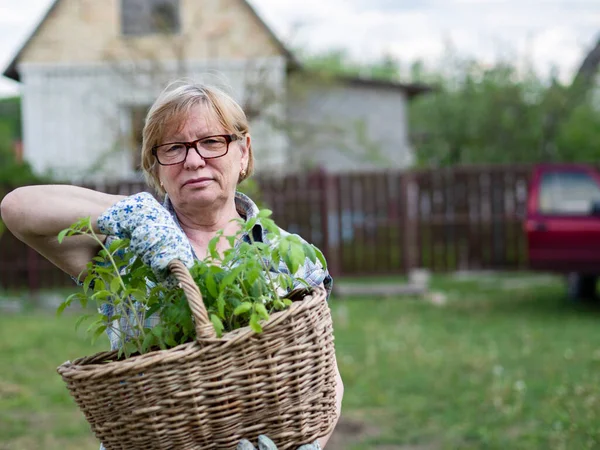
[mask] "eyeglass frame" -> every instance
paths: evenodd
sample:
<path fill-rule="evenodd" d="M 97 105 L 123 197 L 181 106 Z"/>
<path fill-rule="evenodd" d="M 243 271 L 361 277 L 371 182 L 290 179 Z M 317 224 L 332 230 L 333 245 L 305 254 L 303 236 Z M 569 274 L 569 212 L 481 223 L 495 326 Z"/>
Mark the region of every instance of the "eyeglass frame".
<path fill-rule="evenodd" d="M 220 135 L 212 135 L 203 137 L 193 141 L 185 142 L 173 142 L 152 146 L 152 153 L 159 165 L 166 166 L 171 166 L 184 163 L 186 160 L 190 149 L 193 148 L 200 157 L 205 160 L 221 158 L 227 154 L 229 150 L 229 146 L 233 141 L 241 139 L 237 134 L 224 134 Z M 176 144 L 180 144 L 186 147 L 185 157 L 180 162 L 167 164 L 161 163 L 157 155 L 158 148 L 169 145 L 174 145 Z M 207 157 L 203 156 L 198 148 L 198 143 L 203 140 L 217 137 L 221 137 L 226 139 L 226 151 L 222 155 Z"/>

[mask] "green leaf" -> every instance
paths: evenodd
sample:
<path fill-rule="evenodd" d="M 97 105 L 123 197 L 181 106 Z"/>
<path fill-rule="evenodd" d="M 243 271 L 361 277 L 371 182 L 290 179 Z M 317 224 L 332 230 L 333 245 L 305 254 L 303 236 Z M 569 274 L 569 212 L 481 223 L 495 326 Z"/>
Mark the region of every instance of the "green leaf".
<path fill-rule="evenodd" d="M 316 253 L 313 245 L 307 243 L 303 243 L 302 245 L 304 253 L 313 264 L 316 263 L 317 259 Z"/>
<path fill-rule="evenodd" d="M 258 217 L 261 218 L 267 218 L 271 216 L 272 215 L 272 211 L 268 209 L 261 209 L 258 214 Z"/>
<path fill-rule="evenodd" d="M 323 268 L 323 269 L 327 269 L 327 264 L 324 256 L 322 252 L 316 247 L 314 247 L 314 248 L 317 258 L 321 264 Z"/>
<path fill-rule="evenodd" d="M 258 315 L 265 320 L 267 320 L 269 319 L 269 315 L 267 310 L 264 304 L 260 303 L 257 303 L 255 308 Z"/>
<path fill-rule="evenodd" d="M 119 277 L 115 277 L 117 278 L 113 278 L 110 283 L 110 291 L 113 293 L 118 293 L 121 287 L 120 281 Z"/>
<path fill-rule="evenodd" d="M 280 256 L 285 260 L 287 253 L 288 255 L 289 249 L 289 242 L 286 240 L 282 239 L 279 243 L 278 248 Z"/>
<path fill-rule="evenodd" d="M 64 229 L 58 234 L 57 239 L 59 244 L 63 244 L 62 243 L 67 234 L 68 233 L 72 230 L 70 229 Z"/>
<path fill-rule="evenodd" d="M 75 293 L 70 295 L 69 295 L 65 301 L 57 308 L 57 312 L 56 315 L 59 316 L 63 313 L 66 308 L 71 305 L 71 303 L 81 295 L 80 293 Z"/>
<path fill-rule="evenodd" d="M 259 322 L 259 318 L 257 314 L 253 313 L 250 318 L 250 321 L 249 325 L 252 330 L 256 333 L 260 333 L 263 331 L 261 326 Z"/>
<path fill-rule="evenodd" d="M 252 307 L 252 303 L 248 302 L 244 302 L 234 309 L 233 314 L 234 316 L 238 316 L 242 314 L 247 313 Z"/>
<path fill-rule="evenodd" d="M 148 293 L 140 289 L 129 289 L 127 290 L 126 290 L 124 295 L 128 295 L 132 296 L 135 300 L 141 303 L 145 303 L 148 298 Z"/>
<path fill-rule="evenodd" d="M 94 275 L 92 274 L 88 274 L 85 279 L 83 285 L 83 289 L 84 293 L 87 293 L 90 285 L 94 279 Z"/>
<path fill-rule="evenodd" d="M 108 248 L 109 252 L 109 253 L 113 254 L 118 250 L 125 247 L 124 246 L 125 241 L 124 241 L 120 239 L 114 239 L 110 244 Z"/>
<path fill-rule="evenodd" d="M 99 301 L 105 300 L 108 298 L 112 297 L 113 295 L 110 291 L 104 290 L 92 294 L 91 299 L 98 302 Z"/>
<path fill-rule="evenodd" d="M 142 349 L 145 354 L 152 346 L 155 340 L 155 336 L 151 333 L 147 333 L 144 337 L 142 344 Z"/>
<path fill-rule="evenodd" d="M 290 256 L 291 268 L 289 265 L 288 267 L 290 270 L 291 274 L 295 274 L 298 270 L 301 265 L 304 264 L 306 257 L 303 252 L 301 246 L 295 243 L 290 246 Z"/>
<path fill-rule="evenodd" d="M 220 290 L 224 290 L 235 281 L 243 267 L 239 266 L 238 266 L 228 272 L 223 278 L 219 284 Z"/>
<path fill-rule="evenodd" d="M 170 347 L 174 347 L 178 345 L 178 343 L 171 335 L 167 335 L 164 340 L 165 344 L 169 346 Z M 182 343 L 186 341 L 185 336 Z"/>
<path fill-rule="evenodd" d="M 221 319 L 214 314 L 210 314 L 210 319 L 216 332 L 218 337 L 221 337 L 224 327 L 222 322 Z"/>
<path fill-rule="evenodd" d="M 57 309 L 56 315 L 59 317 L 69 305 L 71 303 L 67 301 L 65 301 L 61 303 Z"/>
<path fill-rule="evenodd" d="M 275 267 L 279 267 L 280 261 L 281 261 L 279 249 L 277 248 L 276 248 L 272 251 L 271 256 L 271 260 L 274 266 Z"/>
<path fill-rule="evenodd" d="M 164 334 L 164 329 L 159 324 L 151 329 L 151 333 L 155 336 L 159 338 L 162 338 Z"/>
<path fill-rule="evenodd" d="M 224 319 L 226 319 L 225 314 L 225 303 L 224 292 L 220 292 L 219 296 L 217 299 L 217 305 L 219 316 Z"/>
<path fill-rule="evenodd" d="M 135 342 L 133 341 L 127 341 L 123 347 L 124 354 L 128 357 L 132 354 L 137 352 L 139 350 L 138 349 Z"/>
<path fill-rule="evenodd" d="M 244 229 L 248 232 L 250 232 L 256 224 L 257 220 L 257 217 L 252 217 L 252 218 L 248 220 L 244 226 Z M 250 233 L 250 237 L 252 241 L 253 240 L 252 235 L 252 233 Z"/>
<path fill-rule="evenodd" d="M 75 324 L 75 329 L 78 330 L 82 323 L 92 317 L 94 317 L 91 315 L 81 315 L 77 320 Z"/>
<path fill-rule="evenodd" d="M 268 218 L 264 218 L 261 220 L 261 224 L 265 230 L 277 236 L 280 236 L 280 230 L 279 228 L 272 219 Z"/>
<path fill-rule="evenodd" d="M 219 254 L 216 248 L 218 242 L 220 238 L 218 237 L 213 237 L 209 242 L 208 249 L 210 256 L 214 259 L 219 259 Z"/>
<path fill-rule="evenodd" d="M 101 278 L 96 278 L 94 283 L 94 287 L 93 290 L 95 293 L 105 289 L 106 288 L 106 284 L 104 282 Z"/>
<path fill-rule="evenodd" d="M 94 344 L 98 338 L 100 336 L 105 332 L 107 327 L 106 325 L 101 325 L 103 326 L 98 327 L 94 333 L 93 337 L 92 338 L 92 344 Z"/>
<path fill-rule="evenodd" d="M 210 295 L 214 298 L 218 297 L 218 292 L 216 283 L 212 273 L 208 272 L 205 279 L 206 287 Z"/>

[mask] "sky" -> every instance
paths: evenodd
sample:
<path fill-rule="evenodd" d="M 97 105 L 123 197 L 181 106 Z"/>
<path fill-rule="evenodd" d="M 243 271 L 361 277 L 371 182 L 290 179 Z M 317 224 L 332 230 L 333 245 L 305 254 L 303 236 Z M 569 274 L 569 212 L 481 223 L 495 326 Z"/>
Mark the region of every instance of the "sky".
<path fill-rule="evenodd" d="M 288 46 L 313 53 L 334 49 L 345 49 L 355 61 L 366 63 L 387 54 L 397 57 L 405 68 L 418 58 L 431 67 L 440 67 L 446 49 L 451 46 L 456 54 L 491 63 L 500 57 L 509 58 L 519 63 L 530 61 L 541 76 L 547 76 L 553 68 L 564 81 L 569 81 L 587 51 L 600 36 L 600 0 L 258 0 L 249 0 L 262 18 Z M 50 6 L 53 0 L 0 0 L 0 69 L 4 70 Z M 0 96 L 18 93 L 18 84 L 0 77 Z"/>

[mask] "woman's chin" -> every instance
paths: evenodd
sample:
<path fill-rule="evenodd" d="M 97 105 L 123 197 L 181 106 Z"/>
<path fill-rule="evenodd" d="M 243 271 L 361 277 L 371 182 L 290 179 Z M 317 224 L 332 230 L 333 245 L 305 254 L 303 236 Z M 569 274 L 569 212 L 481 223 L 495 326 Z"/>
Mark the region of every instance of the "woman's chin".
<path fill-rule="evenodd" d="M 220 192 L 216 189 L 211 186 L 197 187 L 191 187 L 185 186 L 181 193 L 182 198 L 185 202 L 197 205 L 212 204 L 216 201 L 219 196 Z"/>

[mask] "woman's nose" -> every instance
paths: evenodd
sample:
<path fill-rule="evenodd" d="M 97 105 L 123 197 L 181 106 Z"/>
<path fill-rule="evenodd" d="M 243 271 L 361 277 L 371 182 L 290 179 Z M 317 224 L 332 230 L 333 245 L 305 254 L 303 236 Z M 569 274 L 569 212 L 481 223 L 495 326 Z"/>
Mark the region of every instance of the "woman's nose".
<path fill-rule="evenodd" d="M 195 147 L 191 147 L 188 151 L 186 158 L 184 162 L 184 168 L 193 170 L 206 165 L 206 162 L 203 157 L 201 157 L 199 153 Z"/>

